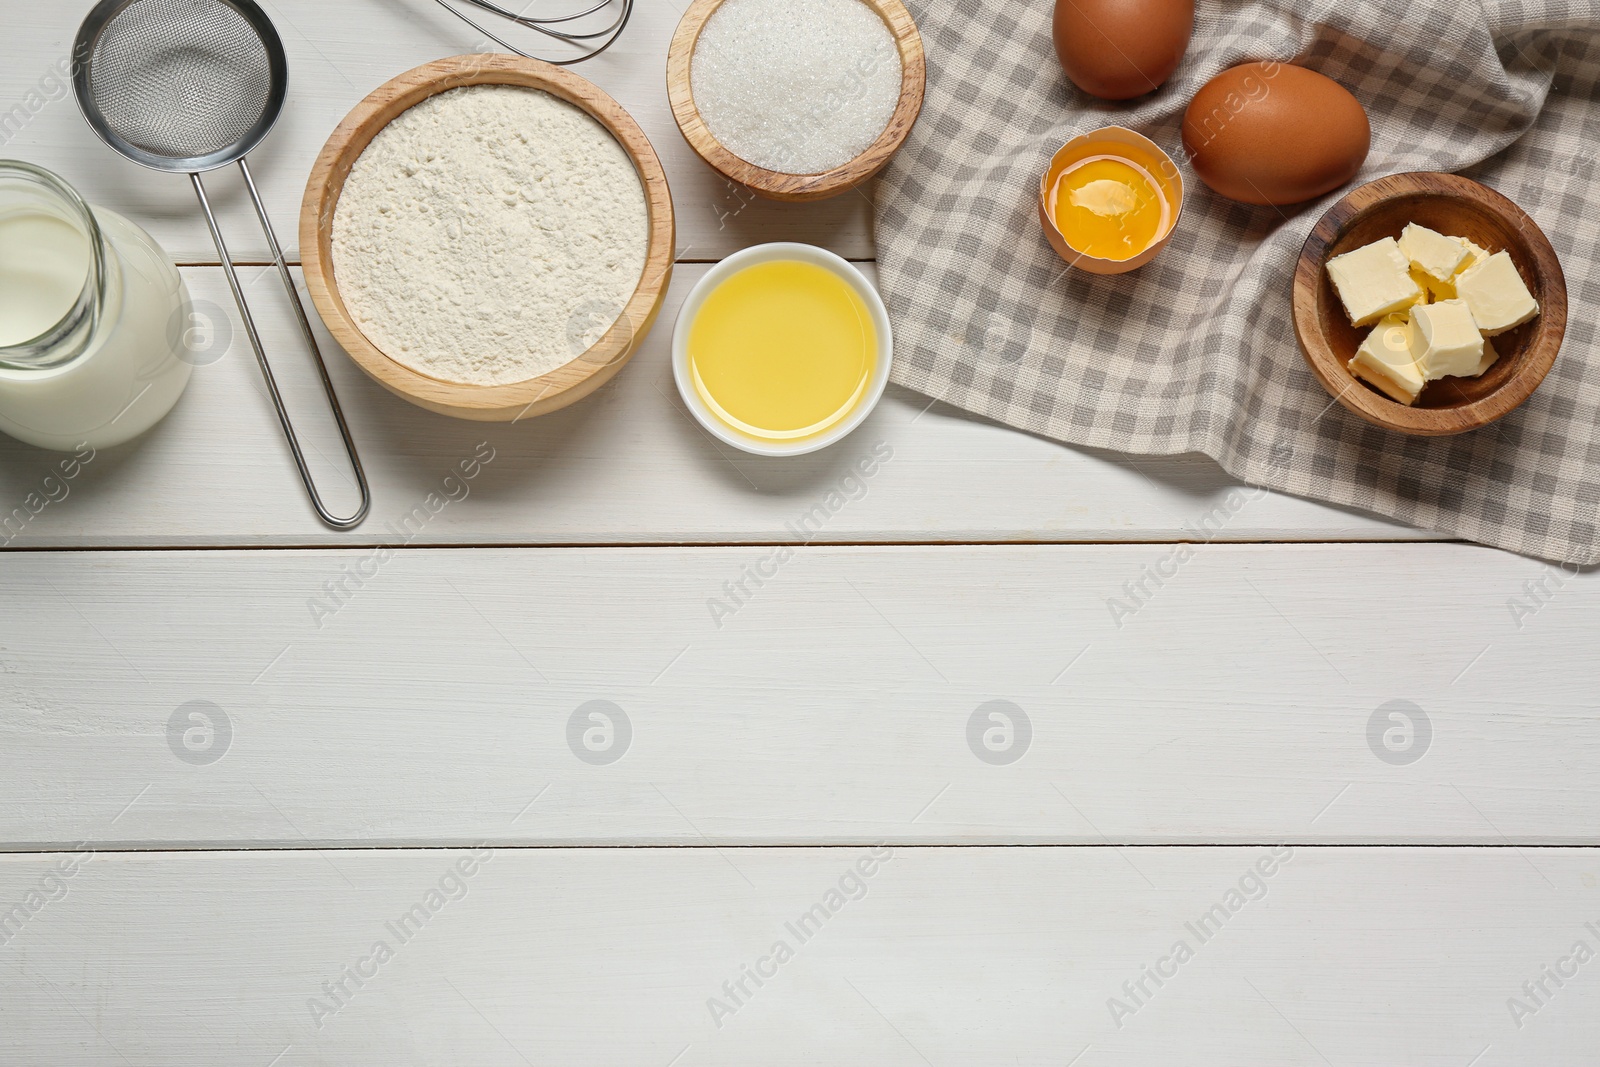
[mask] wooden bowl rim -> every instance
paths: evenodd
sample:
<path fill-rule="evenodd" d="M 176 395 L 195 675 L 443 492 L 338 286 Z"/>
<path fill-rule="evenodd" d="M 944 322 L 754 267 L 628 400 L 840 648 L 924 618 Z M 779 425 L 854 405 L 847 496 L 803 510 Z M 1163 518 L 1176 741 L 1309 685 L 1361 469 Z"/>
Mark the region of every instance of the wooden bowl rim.
<path fill-rule="evenodd" d="M 671 276 L 675 236 L 672 202 L 664 168 L 644 132 L 623 107 L 600 87 L 569 71 L 537 60 L 499 53 L 460 55 L 426 63 L 387 81 L 367 95 L 342 119 L 321 150 L 309 177 L 301 212 L 301 242 L 304 276 L 312 300 L 328 328 L 359 367 L 391 391 L 430 410 L 463 417 L 497 420 L 504 415 L 543 414 L 581 399 L 615 375 L 630 358 L 655 319 Z M 450 382 L 421 373 L 393 359 L 367 338 L 347 309 L 337 284 L 331 247 L 332 222 L 350 170 L 373 139 L 397 117 L 428 98 L 453 89 L 478 84 L 503 84 L 539 89 L 583 109 L 613 135 L 634 164 L 644 190 L 650 229 L 645 264 L 639 281 L 615 323 L 590 348 L 554 370 L 523 381 L 490 386 Z"/>
<path fill-rule="evenodd" d="M 774 199 L 798 201 L 825 199 L 860 185 L 877 174 L 902 147 L 921 112 L 926 86 L 926 55 L 914 18 L 901 0 L 860 0 L 884 20 L 895 40 L 902 63 L 902 87 L 895 109 L 879 138 L 853 160 L 827 171 L 805 176 L 762 168 L 732 153 L 712 135 L 694 103 L 691 71 L 693 55 L 704 26 L 726 0 L 692 0 L 678 25 L 668 50 L 667 81 L 668 97 L 675 120 L 686 141 L 705 162 L 727 178 Z"/>
<path fill-rule="evenodd" d="M 1556 251 L 1535 221 L 1506 195 L 1464 176 L 1442 172 L 1414 171 L 1385 176 L 1357 187 L 1328 209 L 1310 232 L 1295 266 L 1292 300 L 1295 330 L 1304 359 L 1331 397 L 1351 412 L 1377 426 L 1413 435 L 1440 436 L 1466 432 L 1486 426 L 1516 409 L 1532 395 L 1551 369 L 1564 339 L 1567 316 L 1567 295 L 1564 275 Z M 1540 310 L 1535 333 L 1517 359 L 1513 374 L 1492 393 L 1458 407 L 1418 408 L 1395 402 L 1357 380 L 1323 335 L 1317 313 L 1319 288 L 1331 289 L 1325 269 L 1330 250 L 1352 228 L 1389 202 L 1416 197 L 1453 199 L 1467 202 L 1507 223 L 1521 238 L 1520 258 L 1533 265 Z"/>

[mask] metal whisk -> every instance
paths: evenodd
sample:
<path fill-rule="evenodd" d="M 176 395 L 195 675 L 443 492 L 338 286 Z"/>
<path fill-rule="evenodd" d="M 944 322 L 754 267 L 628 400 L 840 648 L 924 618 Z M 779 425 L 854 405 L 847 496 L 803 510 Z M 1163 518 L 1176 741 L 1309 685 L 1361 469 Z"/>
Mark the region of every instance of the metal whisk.
<path fill-rule="evenodd" d="M 488 0 L 456 0 L 457 4 L 473 7 L 582 50 L 579 56 L 561 59 L 533 56 L 509 43 L 486 28 L 448 0 L 434 0 L 441 6 L 511 53 L 561 66 L 577 64 L 602 54 L 619 38 L 632 15 L 635 0 L 601 0 L 583 11 L 555 17 L 532 17 L 525 14 L 517 14 Z M 607 27 L 582 33 L 568 26 L 613 6 L 618 8 L 617 16 Z"/>
<path fill-rule="evenodd" d="M 88 124 L 109 146 L 131 160 L 154 170 L 189 174 L 302 481 L 321 520 L 336 529 L 358 526 L 370 509 L 370 492 L 363 468 L 286 261 L 244 157 L 262 141 L 275 124 L 286 96 L 287 63 L 282 43 L 269 19 L 253 0 L 102 0 L 85 19 L 75 45 L 74 92 Z M 311 474 L 199 175 L 237 162 L 319 374 L 360 491 L 360 509 L 348 517 L 335 516 L 325 507 Z"/>

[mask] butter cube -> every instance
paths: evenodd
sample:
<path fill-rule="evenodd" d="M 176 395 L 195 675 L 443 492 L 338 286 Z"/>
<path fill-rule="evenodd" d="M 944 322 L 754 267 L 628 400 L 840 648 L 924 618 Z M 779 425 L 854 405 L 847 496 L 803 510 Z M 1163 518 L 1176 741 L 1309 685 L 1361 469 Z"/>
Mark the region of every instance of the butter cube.
<path fill-rule="evenodd" d="M 1461 273 L 1489 257 L 1489 252 L 1465 238 L 1449 238 L 1465 249 L 1467 254 L 1457 268 L 1455 277 L 1444 280 L 1436 279 L 1414 267 L 1411 272 L 1413 277 L 1425 291 L 1427 303 L 1458 299 L 1455 280 Z"/>
<path fill-rule="evenodd" d="M 1489 256 L 1466 271 L 1456 279 L 1457 294 L 1469 308 L 1478 327 L 1485 335 L 1495 336 L 1521 325 L 1538 315 L 1540 310 L 1508 253 L 1502 251 Z"/>
<path fill-rule="evenodd" d="M 1384 317 L 1410 308 L 1424 297 L 1422 291 L 1410 275 L 1410 263 L 1393 238 L 1384 238 L 1379 241 L 1331 259 L 1327 265 L 1328 274 L 1354 326 L 1372 325 Z"/>
<path fill-rule="evenodd" d="M 1490 257 L 1489 252 L 1468 239 L 1458 237 L 1454 238 L 1468 250 L 1468 257 L 1457 270 L 1458 275 Z"/>
<path fill-rule="evenodd" d="M 1411 222 L 1404 229 L 1397 244 L 1412 266 L 1438 281 L 1450 281 L 1466 262 L 1471 254 L 1462 242 Z"/>
<path fill-rule="evenodd" d="M 1489 339 L 1485 338 L 1484 343 L 1484 355 L 1477 368 L 1468 376 L 1477 377 L 1486 372 L 1498 360 L 1498 354 Z"/>
<path fill-rule="evenodd" d="M 1412 405 L 1427 381 L 1410 350 L 1407 320 L 1403 315 L 1390 315 L 1381 320 L 1363 342 L 1348 365 L 1352 373 L 1399 403 Z"/>
<path fill-rule="evenodd" d="M 1484 355 L 1484 339 L 1467 304 L 1460 299 L 1416 307 L 1411 314 L 1407 340 L 1410 350 L 1425 378 L 1430 381 L 1449 375 L 1469 376 L 1476 373 Z"/>

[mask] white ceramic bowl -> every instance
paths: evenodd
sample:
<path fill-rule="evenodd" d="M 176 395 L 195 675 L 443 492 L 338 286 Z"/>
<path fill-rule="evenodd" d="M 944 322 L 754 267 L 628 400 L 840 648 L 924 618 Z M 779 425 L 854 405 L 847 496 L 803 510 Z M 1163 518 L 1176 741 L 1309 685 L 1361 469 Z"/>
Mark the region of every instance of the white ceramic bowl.
<path fill-rule="evenodd" d="M 839 441 L 858 427 L 878 404 L 887 383 L 892 363 L 892 333 L 885 305 L 872 283 L 853 265 L 830 251 L 807 244 L 782 242 L 753 246 L 728 256 L 706 273 L 691 291 L 678 314 L 674 331 L 672 355 L 674 378 L 683 401 L 698 422 L 716 438 L 746 452 L 766 456 L 792 456 L 815 452 Z M 750 436 L 731 427 L 712 412 L 694 386 L 688 358 L 688 332 L 706 298 L 727 277 L 747 267 L 776 260 L 799 261 L 817 265 L 834 273 L 853 287 L 869 309 L 879 341 L 873 377 L 863 398 L 845 419 L 824 432 L 792 442 L 767 440 Z"/>

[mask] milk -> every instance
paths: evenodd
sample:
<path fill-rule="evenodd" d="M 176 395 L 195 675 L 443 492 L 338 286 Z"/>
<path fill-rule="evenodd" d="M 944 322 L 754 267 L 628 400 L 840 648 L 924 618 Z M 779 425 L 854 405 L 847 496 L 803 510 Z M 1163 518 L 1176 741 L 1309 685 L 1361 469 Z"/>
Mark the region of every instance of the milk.
<path fill-rule="evenodd" d="M 84 288 L 90 265 L 90 241 L 78 228 L 56 216 L 39 211 L 26 211 L 8 215 L 0 214 L 0 348 L 32 341 L 59 323 L 75 306 Z"/>
<path fill-rule="evenodd" d="M 91 208 L 104 238 L 104 272 L 100 287 L 89 286 L 89 302 L 99 296 L 100 311 L 82 353 L 59 365 L 39 367 L 7 363 L 5 348 L 34 341 L 79 308 L 93 264 L 94 243 L 68 211 L 53 215 L 49 204 L 18 194 L 12 198 L 0 187 L 0 431 L 39 447 L 70 451 L 86 444 L 98 450 L 123 443 L 151 428 L 174 406 L 193 370 L 182 345 L 183 329 L 189 322 L 190 298 L 179 272 L 149 234 L 111 211 Z"/>

